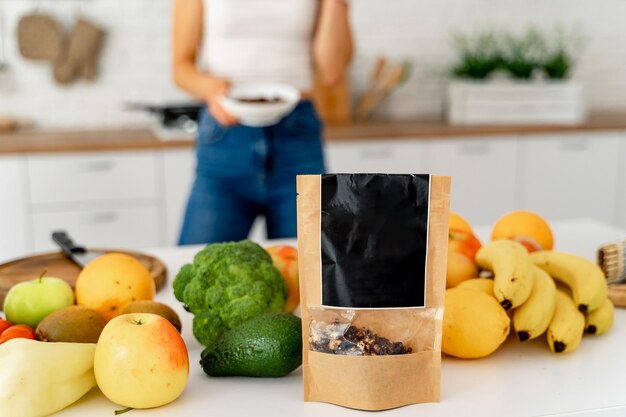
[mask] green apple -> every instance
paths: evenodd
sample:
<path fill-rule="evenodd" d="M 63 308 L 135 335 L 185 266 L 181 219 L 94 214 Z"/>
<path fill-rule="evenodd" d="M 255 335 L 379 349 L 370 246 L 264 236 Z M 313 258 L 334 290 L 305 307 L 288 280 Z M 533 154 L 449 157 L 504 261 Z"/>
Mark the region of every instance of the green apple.
<path fill-rule="evenodd" d="M 5 298 L 3 307 L 7 320 L 15 324 L 26 324 L 34 328 L 38 325 L 39 322 L 49 314 L 61 308 L 74 305 L 74 294 L 70 285 L 65 281 L 59 278 L 51 277 L 44 277 L 45 271 L 39 278 L 32 281 L 22 282 L 12 286 Z"/>
<path fill-rule="evenodd" d="M 131 313 L 118 316 L 107 323 L 98 340 L 94 360 L 94 370 L 97 383 L 101 391 L 108 399 L 122 406 L 134 408 L 148 408 L 157 407 L 172 402 L 184 391 L 189 375 L 188 353 L 184 341 L 176 329 L 167 319 L 153 313 Z"/>

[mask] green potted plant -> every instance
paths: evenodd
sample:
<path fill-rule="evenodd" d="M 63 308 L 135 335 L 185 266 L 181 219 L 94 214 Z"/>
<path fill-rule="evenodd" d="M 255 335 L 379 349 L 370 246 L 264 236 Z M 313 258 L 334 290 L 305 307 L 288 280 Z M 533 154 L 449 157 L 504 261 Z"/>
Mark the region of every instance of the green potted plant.
<path fill-rule="evenodd" d="M 559 28 L 550 34 L 532 27 L 520 35 L 508 31 L 489 29 L 470 35 L 458 33 L 453 36 L 455 48 L 458 52 L 458 59 L 450 72 L 451 81 L 448 86 L 447 115 L 448 121 L 453 124 L 576 124 L 585 120 L 586 111 L 582 86 L 571 77 L 575 55 L 580 51 L 581 37 Z"/>

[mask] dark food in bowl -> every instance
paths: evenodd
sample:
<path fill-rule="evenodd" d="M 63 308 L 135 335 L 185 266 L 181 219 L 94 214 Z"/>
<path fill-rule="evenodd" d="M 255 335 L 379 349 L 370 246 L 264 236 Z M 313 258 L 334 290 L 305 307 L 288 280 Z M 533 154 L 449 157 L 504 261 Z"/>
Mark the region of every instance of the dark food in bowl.
<path fill-rule="evenodd" d="M 286 102 L 280 97 L 238 97 L 234 99 L 242 103 L 259 104 L 274 104 Z"/>

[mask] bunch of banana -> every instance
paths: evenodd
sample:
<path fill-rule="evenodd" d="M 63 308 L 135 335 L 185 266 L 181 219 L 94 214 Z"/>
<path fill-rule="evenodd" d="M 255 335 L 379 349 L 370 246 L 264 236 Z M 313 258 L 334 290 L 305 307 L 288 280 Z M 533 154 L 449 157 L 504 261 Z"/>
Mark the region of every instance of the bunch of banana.
<path fill-rule="evenodd" d="M 476 255 L 476 262 L 481 269 L 493 271 L 494 281 L 481 279 L 468 280 L 458 285 L 493 294 L 505 310 L 511 310 L 513 324 L 519 340 L 523 342 L 545 334 L 550 348 L 555 353 L 574 351 L 580 344 L 583 334 L 599 334 L 607 332 L 613 323 L 614 309 L 612 302 L 607 298 L 607 284 L 602 270 L 593 262 L 581 257 L 566 253 L 550 251 L 541 251 L 529 253 L 523 245 L 511 240 L 495 240 L 482 247 Z M 562 285 L 561 289 L 557 289 L 557 284 Z"/>

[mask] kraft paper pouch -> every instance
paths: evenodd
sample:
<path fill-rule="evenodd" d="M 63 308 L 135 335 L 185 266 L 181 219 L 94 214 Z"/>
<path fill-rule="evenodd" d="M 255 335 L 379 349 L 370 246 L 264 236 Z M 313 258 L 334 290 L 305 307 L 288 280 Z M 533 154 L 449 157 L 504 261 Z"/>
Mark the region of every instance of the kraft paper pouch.
<path fill-rule="evenodd" d="M 426 175 L 346 174 L 298 176 L 298 237 L 301 307 L 303 330 L 304 401 L 326 402 L 357 409 L 372 410 L 388 409 L 415 403 L 439 401 L 440 388 L 441 343 L 447 252 L 450 178 Z"/>

